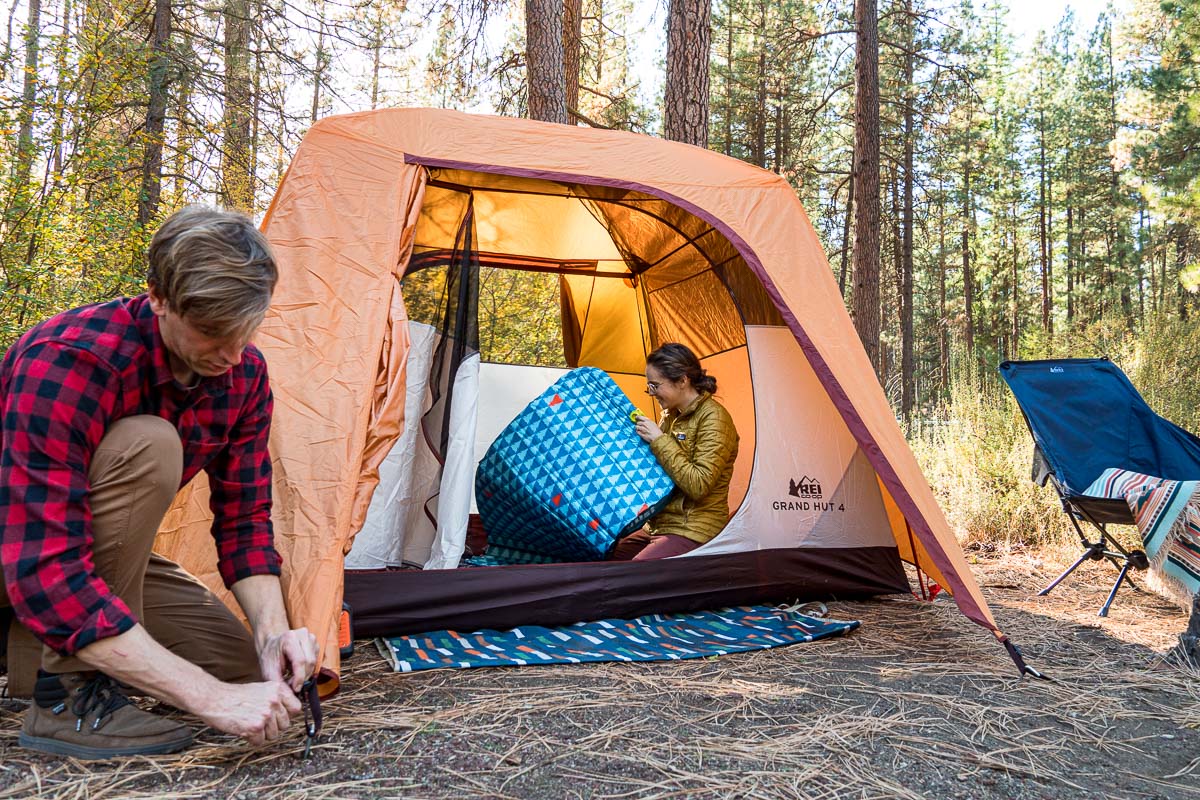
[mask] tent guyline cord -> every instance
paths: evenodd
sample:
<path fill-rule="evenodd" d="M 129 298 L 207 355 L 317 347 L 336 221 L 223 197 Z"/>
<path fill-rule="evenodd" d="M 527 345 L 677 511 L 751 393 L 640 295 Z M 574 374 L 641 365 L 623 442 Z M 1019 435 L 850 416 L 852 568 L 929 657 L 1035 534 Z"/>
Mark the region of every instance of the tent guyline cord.
<path fill-rule="evenodd" d="M 1030 666 L 1026 663 L 1020 650 L 1007 636 L 995 632 L 998 640 L 1005 648 L 1012 659 L 1022 678 L 1026 675 L 1043 680 L 1053 680 L 1035 668 Z M 930 593 L 925 582 L 927 575 L 920 566 L 912 529 L 905 518 L 905 523 L 913 556 L 913 565 L 917 573 L 919 586 L 921 590 L 921 599 L 931 600 Z"/>
<path fill-rule="evenodd" d="M 1043 680 L 1053 680 L 1035 668 L 1030 666 L 1026 663 L 1020 650 L 1007 636 L 996 632 L 998 641 L 1004 646 L 1019 671 L 1022 678 L 1026 675 Z M 926 573 L 920 566 L 912 529 L 905 518 L 905 523 L 913 556 L 913 565 L 916 570 L 922 595 L 921 599 L 931 600 L 930 593 L 925 584 Z"/>
<path fill-rule="evenodd" d="M 304 718 L 305 744 L 301 759 L 306 759 L 310 757 L 312 747 L 316 743 L 322 729 L 323 716 L 320 697 L 315 676 L 305 681 L 297 695 L 301 702 Z"/>

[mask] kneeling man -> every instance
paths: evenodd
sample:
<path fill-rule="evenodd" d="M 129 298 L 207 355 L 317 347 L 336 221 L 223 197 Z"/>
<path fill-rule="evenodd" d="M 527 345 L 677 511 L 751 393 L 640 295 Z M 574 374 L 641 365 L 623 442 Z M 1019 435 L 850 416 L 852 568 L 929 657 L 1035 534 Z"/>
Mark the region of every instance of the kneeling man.
<path fill-rule="evenodd" d="M 9 692 L 33 695 L 19 738 L 21 746 L 85 759 L 171 752 L 191 744 L 189 727 L 141 710 L 126 697 L 127 686 L 194 714 L 210 726 L 257 743 L 276 738 L 302 710 L 295 693 L 316 668 L 317 641 L 306 629 L 290 630 L 279 580 L 281 558 L 274 547 L 271 520 L 271 465 L 267 448 L 272 405 L 264 358 L 250 342 L 268 307 L 278 274 L 266 240 L 246 216 L 194 206 L 170 216 L 150 242 L 147 294 L 67 311 L 28 330 L 0 361 L 0 639 L 7 616 Z M 208 475 L 219 571 L 250 620 L 252 633 L 182 567 L 151 551 L 156 532 L 177 490 L 203 469 Z"/>

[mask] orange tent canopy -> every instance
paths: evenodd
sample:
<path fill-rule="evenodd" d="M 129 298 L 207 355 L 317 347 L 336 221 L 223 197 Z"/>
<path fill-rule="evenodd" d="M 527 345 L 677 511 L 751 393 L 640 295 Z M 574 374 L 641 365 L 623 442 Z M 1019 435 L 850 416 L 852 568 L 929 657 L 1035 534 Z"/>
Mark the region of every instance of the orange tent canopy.
<path fill-rule="evenodd" d="M 941 510 L 909 448 L 863 350 L 816 234 L 793 190 L 781 177 L 711 151 L 640 135 L 438 110 L 387 110 L 327 118 L 314 125 L 305 137 L 262 223 L 282 269 L 278 290 L 255 342 L 267 356 L 276 403 L 271 439 L 274 474 L 274 522 L 292 623 L 318 632 L 325 668 L 337 672 L 336 619 L 341 606 L 344 557 L 363 522 L 381 463 L 402 429 L 410 327 L 400 285 L 418 236 L 433 237 L 435 189 L 429 175 L 450 175 L 516 198 L 531 184 L 570 186 L 594 199 L 627 192 L 712 228 L 737 264 L 747 303 L 759 302 L 762 330 L 727 335 L 768 339 L 780 354 L 798 353 L 810 386 L 872 474 L 898 554 L 949 590 L 964 615 L 1003 638 Z M 183 491 L 160 534 L 159 548 L 213 585 L 219 584 L 208 526 L 207 489 L 201 478 Z M 767 489 L 756 488 L 769 449 L 763 442 L 764 409 L 746 413 L 749 456 L 739 467 L 744 510 Z M 611 323 L 609 338 L 576 330 L 575 356 L 588 364 L 588 353 L 625 353 L 618 341 L 629 322 Z M 571 342 L 572 309 L 582 307 L 567 275 L 564 305 L 564 338 Z M 540 229 L 500 199 L 494 213 L 512 215 L 503 230 Z M 747 387 L 770 380 L 752 358 L 734 371 Z M 627 366 L 601 365 L 616 376 L 639 371 L 636 351 Z M 547 233 L 538 245 L 545 256 L 555 244 Z M 655 231 L 632 232 L 647 247 Z M 716 342 L 727 334 L 684 333 Z"/>

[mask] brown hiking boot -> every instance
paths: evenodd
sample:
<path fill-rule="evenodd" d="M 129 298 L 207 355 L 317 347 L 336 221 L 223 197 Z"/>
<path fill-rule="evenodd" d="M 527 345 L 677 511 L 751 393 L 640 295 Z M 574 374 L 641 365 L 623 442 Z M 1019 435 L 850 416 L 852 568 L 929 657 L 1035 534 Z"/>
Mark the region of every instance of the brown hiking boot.
<path fill-rule="evenodd" d="M 26 714 L 18 742 L 21 746 L 39 751 L 83 759 L 109 759 L 123 756 L 168 753 L 183 749 L 192 742 L 192 732 L 187 726 L 143 711 L 128 698 L 118 683 L 103 673 L 69 673 L 55 675 L 39 671 L 32 703 Z"/>

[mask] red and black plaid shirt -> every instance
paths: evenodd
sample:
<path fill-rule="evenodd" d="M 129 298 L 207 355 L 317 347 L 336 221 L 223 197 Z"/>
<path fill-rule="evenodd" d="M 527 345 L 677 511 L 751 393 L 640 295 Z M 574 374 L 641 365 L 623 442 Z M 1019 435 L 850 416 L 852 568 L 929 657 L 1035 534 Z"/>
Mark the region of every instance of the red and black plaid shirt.
<path fill-rule="evenodd" d="M 203 469 L 208 473 L 220 572 L 227 586 L 252 575 L 279 574 L 281 560 L 274 547 L 270 517 L 271 475 L 268 440 L 272 403 L 264 358 L 254 346 L 248 346 L 239 365 L 223 375 L 204 379 L 189 389 L 175 381 L 147 295 L 69 310 L 34 327 L 9 349 L 0 365 L 0 559 L 5 587 L 18 619 L 42 641 L 67 656 L 101 639 L 122 633 L 137 624 L 132 612 L 93 571 L 88 472 L 93 453 L 112 422 L 131 415 L 155 415 L 175 424 L 183 445 L 183 485 Z"/>

